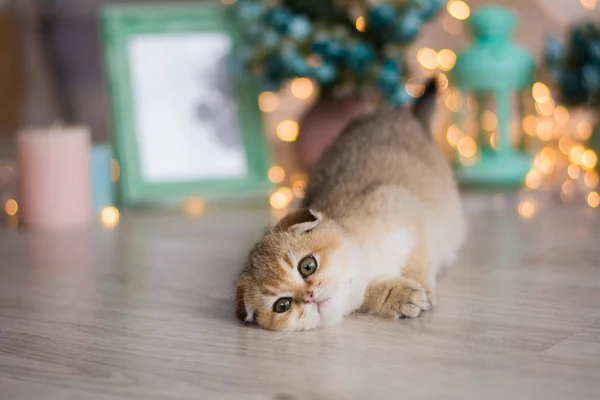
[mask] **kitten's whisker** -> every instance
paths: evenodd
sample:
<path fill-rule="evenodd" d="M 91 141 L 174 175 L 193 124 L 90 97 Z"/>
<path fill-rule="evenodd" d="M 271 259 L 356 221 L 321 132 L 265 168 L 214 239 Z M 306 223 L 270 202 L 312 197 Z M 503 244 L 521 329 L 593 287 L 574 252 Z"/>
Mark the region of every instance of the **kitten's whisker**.
<path fill-rule="evenodd" d="M 275 341 L 281 340 L 282 339 L 290 335 L 293 331 L 291 330 L 284 330 L 275 335 L 274 340 Z"/>

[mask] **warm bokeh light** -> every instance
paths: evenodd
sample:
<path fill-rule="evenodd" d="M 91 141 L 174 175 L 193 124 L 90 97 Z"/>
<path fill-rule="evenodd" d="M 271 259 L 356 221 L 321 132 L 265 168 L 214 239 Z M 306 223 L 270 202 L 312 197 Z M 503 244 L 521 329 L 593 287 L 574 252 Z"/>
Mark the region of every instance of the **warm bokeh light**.
<path fill-rule="evenodd" d="M 592 150 L 587 149 L 589 150 L 585 150 L 581 157 L 581 164 L 585 169 L 590 170 L 594 168 L 596 166 L 597 162 L 597 157 L 596 153 Z"/>
<path fill-rule="evenodd" d="M 527 187 L 534 190 L 540 187 L 543 177 L 536 171 L 530 171 L 527 175 L 525 181 Z"/>
<path fill-rule="evenodd" d="M 271 182 L 276 183 L 281 183 L 285 178 L 286 174 L 284 169 L 280 166 L 275 165 L 271 167 L 268 171 L 268 177 Z"/>
<path fill-rule="evenodd" d="M 114 183 L 118 181 L 120 177 L 120 166 L 119 162 L 115 159 L 111 159 L 111 181 Z"/>
<path fill-rule="evenodd" d="M 588 10 L 592 11 L 596 9 L 597 5 L 597 0 L 580 0 L 581 5 L 587 10 Z"/>
<path fill-rule="evenodd" d="M 454 148 L 456 147 L 460 139 L 462 138 L 463 134 L 461 130 L 455 125 L 454 124 L 449 127 L 447 131 L 446 138 L 449 144 Z"/>
<path fill-rule="evenodd" d="M 550 91 L 548 87 L 543 83 L 539 82 L 537 82 L 533 85 L 532 90 L 532 94 L 536 102 L 542 103 L 548 101 L 550 98 Z"/>
<path fill-rule="evenodd" d="M 4 209 L 7 215 L 11 216 L 15 216 L 18 212 L 19 208 L 17 201 L 13 199 L 8 199 L 5 203 L 4 205 Z"/>
<path fill-rule="evenodd" d="M 356 29 L 361 32 L 364 32 L 366 29 L 366 22 L 364 17 L 363 16 L 359 16 L 356 20 L 355 25 Z"/>
<path fill-rule="evenodd" d="M 424 84 L 417 82 L 413 79 L 409 79 L 406 84 L 406 91 L 410 96 L 414 98 L 418 98 L 422 96 L 424 92 L 425 86 L 424 88 Z"/>
<path fill-rule="evenodd" d="M 576 129 L 576 133 L 579 138 L 583 140 L 586 140 L 590 138 L 592 134 L 593 130 L 593 128 L 590 122 L 586 121 L 582 121 L 577 125 Z"/>
<path fill-rule="evenodd" d="M 292 190 L 295 197 L 302 199 L 306 196 L 305 195 L 307 184 L 306 180 L 297 180 L 292 186 Z"/>
<path fill-rule="evenodd" d="M 555 108 L 555 104 L 553 99 L 549 97 L 546 101 L 542 102 L 537 102 L 535 105 L 536 111 L 542 116 L 549 116 L 553 115 Z"/>
<path fill-rule="evenodd" d="M 204 201 L 200 198 L 196 197 L 191 197 L 186 199 L 183 203 L 183 209 L 186 214 L 193 216 L 199 216 L 203 215 L 206 209 L 206 205 Z"/>
<path fill-rule="evenodd" d="M 274 192 L 270 197 L 270 203 L 271 207 L 277 210 L 280 210 L 286 208 L 288 204 L 289 204 L 285 195 L 285 194 L 278 192 Z"/>
<path fill-rule="evenodd" d="M 583 155 L 585 151 L 585 148 L 581 145 L 577 144 L 579 145 L 575 145 L 570 149 L 569 154 L 569 158 L 571 162 L 579 165 L 581 164 Z"/>
<path fill-rule="evenodd" d="M 456 55 L 453 50 L 447 49 L 441 49 L 438 53 L 437 58 L 437 62 L 441 70 L 446 71 L 450 71 L 454 66 L 456 62 Z"/>
<path fill-rule="evenodd" d="M 530 219 L 536 214 L 537 210 L 537 206 L 533 202 L 528 200 L 523 200 L 518 206 L 518 212 L 521 218 L 526 219 Z"/>
<path fill-rule="evenodd" d="M 431 70 L 437 68 L 438 64 L 438 55 L 436 51 L 430 48 L 425 47 L 418 50 L 417 55 L 417 59 L 420 65 L 425 68 Z"/>
<path fill-rule="evenodd" d="M 299 129 L 298 122 L 293 120 L 283 120 L 278 124 L 277 128 L 276 133 L 279 138 L 280 139 L 285 142 L 293 142 L 297 139 Z"/>
<path fill-rule="evenodd" d="M 470 9 L 468 5 L 464 1 L 460 0 L 450 0 L 447 4 L 447 10 L 450 15 L 455 18 L 459 20 L 463 20 L 467 19 L 470 15 Z"/>
<path fill-rule="evenodd" d="M 279 101 L 278 97 L 275 93 L 271 92 L 263 92 L 259 94 L 258 101 L 259 107 L 261 111 L 267 113 L 275 111 L 279 105 Z"/>
<path fill-rule="evenodd" d="M 301 172 L 291 174 L 290 181 L 292 184 L 298 181 L 307 181 L 308 178 L 306 174 Z"/>
<path fill-rule="evenodd" d="M 476 155 L 477 151 L 477 145 L 475 141 L 472 137 L 466 136 L 468 137 L 463 137 L 459 140 L 457 144 L 457 148 L 459 152 L 463 157 L 470 158 Z"/>
<path fill-rule="evenodd" d="M 290 187 L 284 186 L 282 186 L 277 190 L 282 193 L 286 196 L 286 199 L 290 202 L 292 201 L 294 196 L 293 191 Z"/>
<path fill-rule="evenodd" d="M 492 132 L 489 139 L 491 148 L 495 150 L 499 149 L 498 148 L 498 136 L 497 132 Z"/>
<path fill-rule="evenodd" d="M 536 135 L 538 120 L 536 116 L 532 115 L 528 115 L 523 118 L 522 125 L 522 127 L 526 134 L 531 135 L 529 136 L 534 136 Z"/>
<path fill-rule="evenodd" d="M 236 0 L 220 0 L 222 4 L 229 5 L 235 4 L 238 1 Z"/>
<path fill-rule="evenodd" d="M 550 175 L 554 171 L 554 167 L 556 160 L 556 153 L 551 147 L 547 147 L 540 151 L 534 158 L 534 166 L 541 172 L 546 175 Z"/>
<path fill-rule="evenodd" d="M 539 166 L 540 171 L 546 175 L 551 175 L 554 171 L 555 162 L 549 159 L 542 159 Z"/>
<path fill-rule="evenodd" d="M 557 125 L 554 129 L 554 136 L 556 139 L 560 139 L 561 138 L 569 133 L 567 129 L 564 127 L 559 126 Z"/>
<path fill-rule="evenodd" d="M 575 180 L 578 179 L 581 173 L 581 171 L 578 165 L 574 164 L 570 164 L 567 169 L 567 172 L 570 178 Z"/>
<path fill-rule="evenodd" d="M 563 106 L 559 106 L 555 108 L 554 113 L 554 118 L 557 123 L 562 126 L 567 125 L 570 119 L 569 111 Z"/>
<path fill-rule="evenodd" d="M 542 141 L 547 141 L 551 140 L 554 136 L 554 132 L 553 131 L 554 125 L 552 121 L 544 120 L 539 122 L 536 129 L 537 135 Z"/>
<path fill-rule="evenodd" d="M 588 194 L 586 199 L 589 206 L 593 208 L 597 208 L 600 204 L 600 196 L 597 191 L 593 191 Z"/>
<path fill-rule="evenodd" d="M 117 208 L 112 206 L 104 208 L 101 212 L 101 221 L 104 227 L 109 228 L 113 228 L 118 225 L 120 220 L 120 216 L 119 212 Z"/>
<path fill-rule="evenodd" d="M 589 171 L 584 174 L 584 184 L 587 188 L 594 189 L 598 186 L 599 182 L 599 177 L 597 172 L 592 170 L 593 171 Z"/>
<path fill-rule="evenodd" d="M 566 203 L 570 201 L 573 196 L 575 189 L 575 184 L 571 181 L 565 181 L 562 186 L 561 188 L 561 192 L 560 196 L 562 201 Z"/>
<path fill-rule="evenodd" d="M 440 91 L 444 91 L 448 88 L 449 84 L 449 82 L 448 78 L 444 73 L 440 73 L 437 78 L 438 87 Z"/>
<path fill-rule="evenodd" d="M 558 145 L 559 149 L 563 154 L 568 155 L 569 152 L 573 145 L 573 143 L 572 139 L 567 136 L 565 136 L 559 140 Z"/>
<path fill-rule="evenodd" d="M 313 95 L 314 89 L 314 84 L 310 79 L 306 78 L 297 78 L 292 81 L 290 88 L 292 93 L 296 98 L 301 99 L 307 99 Z"/>
<path fill-rule="evenodd" d="M 451 111 L 456 113 L 460 111 L 463 104 L 463 100 L 461 94 L 458 89 L 454 88 L 448 88 L 444 93 L 444 101 L 447 108 Z"/>
<path fill-rule="evenodd" d="M 288 187 L 279 187 L 270 197 L 270 205 L 275 209 L 280 210 L 286 208 L 291 202 L 293 198 L 293 194 L 292 190 Z"/>
<path fill-rule="evenodd" d="M 551 147 L 544 147 L 540 153 L 541 161 L 548 160 L 553 163 L 556 162 L 557 156 L 556 151 Z"/>
<path fill-rule="evenodd" d="M 535 155 L 533 162 L 534 167 L 538 169 L 540 168 L 542 160 L 541 155 L 540 153 L 539 153 Z"/>
<path fill-rule="evenodd" d="M 496 129 L 498 125 L 498 120 L 496 116 L 493 112 L 489 110 L 486 110 L 482 113 L 481 117 L 481 121 L 483 129 L 487 131 L 492 131 Z"/>

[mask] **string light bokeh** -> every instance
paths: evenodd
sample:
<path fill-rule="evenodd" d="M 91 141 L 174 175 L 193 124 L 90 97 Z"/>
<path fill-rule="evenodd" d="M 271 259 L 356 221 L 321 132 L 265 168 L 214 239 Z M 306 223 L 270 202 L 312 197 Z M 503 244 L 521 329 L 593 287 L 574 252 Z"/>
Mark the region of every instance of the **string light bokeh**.
<path fill-rule="evenodd" d="M 597 7 L 597 0 L 580 0 L 581 5 L 587 10 L 591 11 L 595 11 Z"/>
<path fill-rule="evenodd" d="M 115 228 L 119 224 L 120 218 L 120 214 L 118 209 L 113 206 L 104 208 L 101 212 L 100 217 L 102 223 L 104 227 L 109 228 Z"/>
<path fill-rule="evenodd" d="M 598 208 L 600 201 L 598 193 L 599 176 L 595 168 L 598 163 L 598 155 L 585 145 L 593 132 L 592 124 L 586 115 L 574 115 L 566 108 L 557 104 L 549 88 L 543 82 L 536 82 L 530 91 L 534 104 L 534 111 L 522 117 L 520 126 L 534 152 L 534 161 L 525 181 L 522 198 L 517 210 L 523 218 L 528 219 L 536 215 L 542 203 L 536 199 L 535 192 L 546 192 L 558 186 L 561 201 L 569 204 L 581 199 L 591 208 Z M 299 133 L 298 117 L 318 99 L 318 87 L 312 80 L 305 78 L 296 78 L 281 92 L 261 92 L 258 98 L 259 109 L 264 113 L 268 135 L 272 140 L 273 154 L 283 159 L 292 158 L 294 145 Z M 440 103 L 449 113 L 455 113 L 468 106 L 469 99 L 463 98 L 458 90 L 450 85 L 446 74 L 452 70 L 456 62 L 456 52 L 447 48 L 422 47 L 416 51 L 416 61 L 422 69 L 422 75 L 427 76 L 438 74 L 443 92 Z M 278 164 L 269 169 L 268 177 L 271 182 L 280 186 L 271 194 L 270 203 L 273 209 L 283 211 L 296 200 L 303 198 L 308 178 L 297 171 L 295 163 L 276 160 Z M 479 150 L 477 142 L 468 129 L 462 130 L 455 124 L 447 124 L 442 134 L 444 143 L 458 153 L 457 161 L 465 165 L 474 164 Z M 464 24 L 472 12 L 467 0 L 450 0 L 438 22 L 448 35 L 462 35 L 465 31 Z M 490 109 L 483 112 L 482 127 L 488 135 L 490 146 L 495 147 L 497 139 L 497 117 Z M 201 216 L 206 210 L 206 203 L 198 197 L 184 200 L 182 208 L 187 215 Z M 118 225 L 120 218 L 119 210 L 115 207 L 106 207 L 99 216 L 103 225 L 111 228 Z M 17 218 L 19 213 L 18 198 L 2 198 L 2 210 L 7 217 Z M 413 97 L 419 97 L 423 92 L 422 80 L 411 79 L 407 85 L 407 93 Z M 117 182 L 120 176 L 120 168 L 117 161 L 113 159 L 111 167 L 112 182 Z M 597 0 L 579 0 L 580 5 L 587 10 L 597 11 Z M 355 18 L 355 28 L 359 31 L 367 30 L 366 19 L 360 15 Z M 9 165 L 0 166 L 0 171 L 15 173 Z M 237 0 L 221 0 L 223 4 L 232 5 Z"/>
<path fill-rule="evenodd" d="M 182 208 L 185 214 L 192 217 L 198 217 L 202 216 L 205 212 L 207 207 L 205 201 L 198 197 L 190 197 L 185 199 L 182 205 Z"/>
<path fill-rule="evenodd" d="M 555 101 L 550 88 L 542 82 L 537 82 L 532 86 L 530 96 L 534 108 L 519 120 L 511 121 L 512 131 L 516 132 L 510 139 L 515 144 L 524 141 L 533 155 L 532 167 L 525 180 L 516 212 L 524 219 L 531 219 L 537 215 L 543 203 L 538 193 L 550 193 L 558 187 L 560 200 L 566 204 L 582 198 L 590 208 L 599 208 L 598 187 L 598 175 L 595 169 L 598 160 L 594 151 L 585 146 L 592 133 L 592 123 L 588 120 L 589 116 L 579 112 L 575 115 Z M 310 79 L 298 78 L 290 82 L 288 91 L 280 93 L 264 92 L 259 95 L 259 105 L 268 120 L 275 109 L 282 112 L 283 118 L 270 124 L 277 146 L 292 146 L 298 135 L 299 127 L 298 121 L 285 115 L 292 111 L 284 105 L 290 102 L 290 95 L 303 103 L 303 109 L 308 108 L 316 98 L 317 86 Z M 449 83 L 447 74 L 454 68 L 457 56 L 453 50 L 446 48 L 423 47 L 416 50 L 415 61 L 421 68 L 421 76 L 438 76 L 442 92 L 440 104 L 449 116 L 471 106 L 471 98 L 463 98 L 458 90 Z M 294 200 L 303 198 L 307 181 L 305 175 L 294 174 L 295 166 L 284 166 L 281 161 L 269 170 L 269 178 L 272 183 L 283 185 L 274 191 L 270 198 L 270 204 L 280 218 Z M 444 144 L 457 153 L 457 162 L 468 165 L 475 163 L 480 149 L 474 133 L 477 129 L 476 121 L 467 121 L 464 131 L 454 123 L 447 123 L 441 135 Z M 446 11 L 438 20 L 444 31 L 451 35 L 461 35 L 465 33 L 464 25 L 472 13 L 468 1 L 452 0 L 447 3 Z M 481 126 L 491 147 L 496 148 L 498 139 L 498 119 L 492 109 L 482 111 Z M 422 95 L 424 88 L 422 79 L 412 78 L 407 82 L 406 89 L 410 96 L 417 98 Z M 365 17 L 358 15 L 355 21 L 356 30 L 363 31 L 367 28 Z M 596 0 L 581 0 L 581 5 L 588 10 L 596 10 Z"/>

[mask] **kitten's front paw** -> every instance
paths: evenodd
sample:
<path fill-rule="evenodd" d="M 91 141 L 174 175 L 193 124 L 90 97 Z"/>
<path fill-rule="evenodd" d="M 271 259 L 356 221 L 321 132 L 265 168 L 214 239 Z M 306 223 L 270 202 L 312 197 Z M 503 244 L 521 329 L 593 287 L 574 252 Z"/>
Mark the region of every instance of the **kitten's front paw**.
<path fill-rule="evenodd" d="M 417 318 L 422 311 L 427 311 L 430 307 L 430 301 L 424 288 L 419 284 L 413 281 L 407 281 L 406 284 L 402 286 L 402 290 L 392 306 L 392 308 L 396 313 L 396 318 Z"/>
<path fill-rule="evenodd" d="M 404 318 L 402 317 L 414 318 L 418 317 L 421 312 L 429 309 L 431 306 L 427 293 L 423 286 L 414 280 L 403 277 L 393 280 L 373 282 L 368 286 L 363 303 L 360 309 L 361 312 L 376 314 L 385 317 Z"/>

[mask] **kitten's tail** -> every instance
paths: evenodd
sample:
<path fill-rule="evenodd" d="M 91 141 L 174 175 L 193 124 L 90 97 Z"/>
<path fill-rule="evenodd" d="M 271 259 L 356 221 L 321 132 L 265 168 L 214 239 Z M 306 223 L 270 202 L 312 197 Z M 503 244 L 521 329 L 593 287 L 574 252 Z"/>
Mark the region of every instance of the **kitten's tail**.
<path fill-rule="evenodd" d="M 423 95 L 416 101 L 412 108 L 413 114 L 423 125 L 429 132 L 430 123 L 436 108 L 436 106 L 438 87 L 437 78 L 431 78 L 426 82 Z"/>

